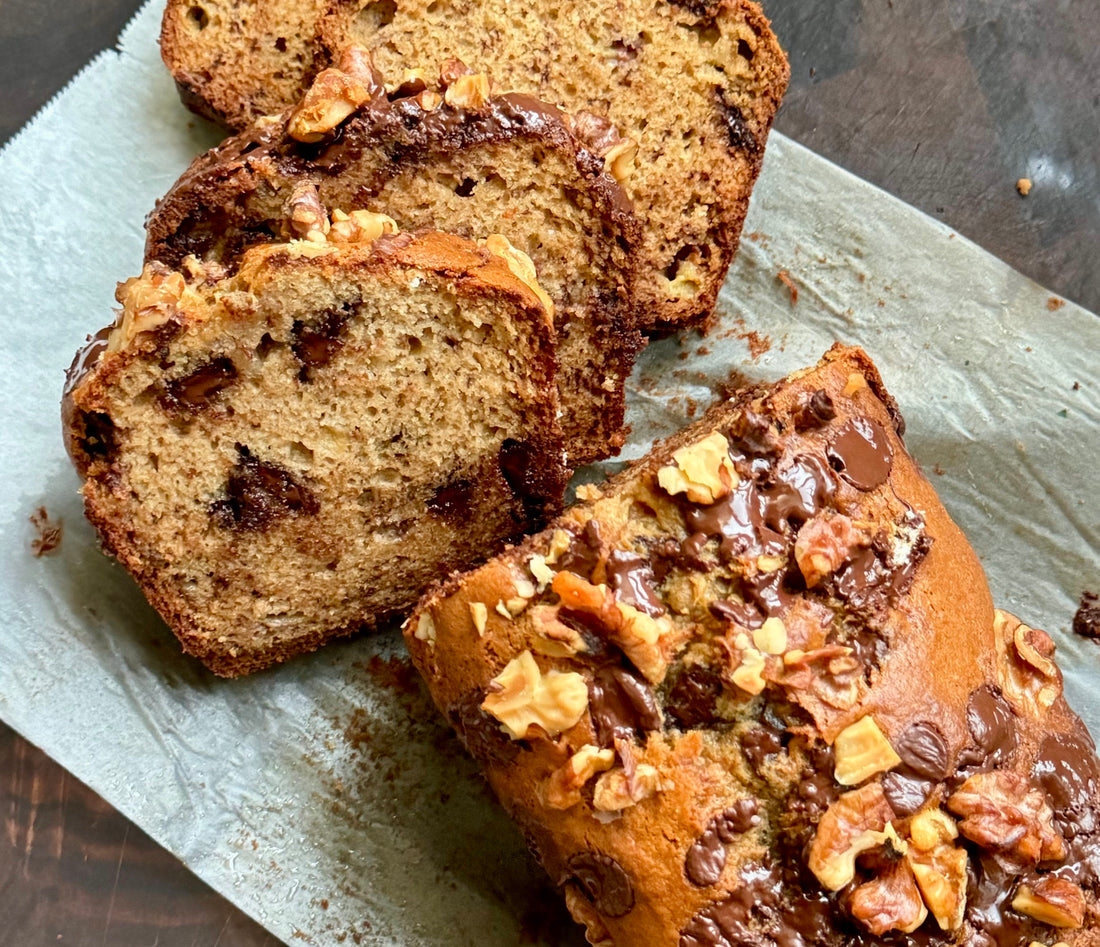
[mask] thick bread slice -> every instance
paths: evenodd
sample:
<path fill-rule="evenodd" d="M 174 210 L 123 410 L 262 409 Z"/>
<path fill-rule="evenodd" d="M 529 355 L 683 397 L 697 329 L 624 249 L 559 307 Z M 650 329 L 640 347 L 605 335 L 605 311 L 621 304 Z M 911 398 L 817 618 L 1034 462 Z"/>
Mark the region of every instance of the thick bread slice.
<path fill-rule="evenodd" d="M 586 110 L 607 116 L 623 135 L 639 142 L 636 170 L 627 184 L 637 212 L 647 225 L 640 299 L 653 324 L 670 328 L 697 323 L 708 318 L 737 243 L 770 126 L 790 76 L 787 61 L 758 6 L 748 0 L 618 0 L 614 3 L 572 0 L 526 9 L 504 0 L 457 4 L 426 0 L 336 0 L 320 4 L 312 0 L 169 0 L 163 21 L 162 54 L 189 103 L 239 129 L 259 115 L 279 111 L 295 101 L 317 70 L 330 64 L 350 41 L 372 48 L 382 73 L 396 77 L 411 68 L 434 75 L 449 58 L 488 72 L 505 88 L 526 92 L 575 112 Z"/>
<path fill-rule="evenodd" d="M 449 65 L 442 82 L 411 78 L 398 93 L 387 95 L 365 52 L 352 46 L 339 64 L 321 74 L 295 110 L 265 121 L 198 158 L 148 218 L 147 258 L 175 267 L 189 254 L 231 265 L 245 246 L 279 238 L 289 216 L 292 232 L 305 237 L 317 214 L 366 208 L 387 213 L 404 230 L 431 228 L 476 238 L 498 233 L 529 254 L 554 305 L 558 338 L 559 389 L 569 462 L 574 466 L 616 453 L 624 442 L 624 384 L 641 343 L 634 300 L 641 229 L 612 170 L 620 170 L 631 146 L 594 116 L 574 117 L 525 95 L 490 95 L 487 76 L 468 74 L 457 62 Z"/>
<path fill-rule="evenodd" d="M 1100 944 L 1100 769 L 1091 738 L 1064 701 L 1050 637 L 993 608 L 980 564 L 902 444 L 900 416 L 865 353 L 837 346 L 815 368 L 724 403 L 563 515 L 552 527 L 473 572 L 452 578 L 425 598 L 406 626 L 406 641 L 434 696 L 521 827 L 593 943 L 633 947 L 736 947 L 740 945 L 975 945 Z"/>
<path fill-rule="evenodd" d="M 121 316 L 74 361 L 63 409 L 67 445 L 82 477 L 86 512 L 108 549 L 131 573 L 188 651 L 221 676 L 246 674 L 379 622 L 410 607 L 428 583 L 526 533 L 559 508 L 566 480 L 554 382 L 553 327 L 539 296 L 497 255 L 450 234 L 386 235 L 374 241 L 274 244 L 248 251 L 230 279 L 191 260 L 178 272 L 154 263 L 120 288 Z"/>

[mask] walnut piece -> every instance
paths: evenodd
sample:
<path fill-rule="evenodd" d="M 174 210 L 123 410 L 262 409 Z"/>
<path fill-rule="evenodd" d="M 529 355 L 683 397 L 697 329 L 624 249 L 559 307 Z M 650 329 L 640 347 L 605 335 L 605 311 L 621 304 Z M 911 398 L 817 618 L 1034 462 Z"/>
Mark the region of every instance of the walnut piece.
<path fill-rule="evenodd" d="M 535 266 L 528 255 L 514 246 L 502 234 L 491 234 L 481 244 L 491 253 L 504 261 L 512 273 L 536 295 L 550 316 L 554 315 L 554 305 L 551 298 L 539 283 Z"/>
<path fill-rule="evenodd" d="M 661 468 L 658 472 L 658 484 L 670 495 L 685 494 L 690 503 L 711 504 L 728 495 L 740 480 L 730 458 L 728 440 L 719 432 L 715 431 L 700 441 L 674 452 L 673 457 L 675 464 Z"/>
<path fill-rule="evenodd" d="M 1086 904 L 1082 888 L 1067 879 L 1052 875 L 1043 875 L 1030 885 L 1020 884 L 1011 906 L 1016 910 L 1051 926 L 1075 929 L 1083 927 Z"/>
<path fill-rule="evenodd" d="M 910 823 L 909 832 L 910 847 L 906 856 L 924 901 L 942 930 L 952 931 L 961 926 L 966 906 L 968 856 L 966 850 L 953 844 L 958 835 L 958 829 L 953 819 L 939 808 L 924 809 L 915 815 Z"/>
<path fill-rule="evenodd" d="M 604 170 L 612 176 L 620 185 L 628 179 L 634 168 L 634 163 L 638 149 L 637 143 L 630 139 L 623 139 L 611 147 L 604 156 Z"/>
<path fill-rule="evenodd" d="M 481 602 L 469 602 L 469 608 L 471 617 L 478 635 L 480 637 L 484 636 L 487 623 L 488 609 L 485 603 Z"/>
<path fill-rule="evenodd" d="M 329 243 L 371 243 L 384 234 L 397 233 L 399 229 L 395 220 L 387 215 L 363 210 L 355 210 L 349 214 L 337 209 L 332 212 L 332 221 L 328 237 Z"/>
<path fill-rule="evenodd" d="M 559 607 L 540 604 L 533 607 L 529 613 L 536 635 L 531 648 L 538 653 L 553 657 L 569 657 L 588 649 L 580 632 L 560 621 L 558 617 Z"/>
<path fill-rule="evenodd" d="M 418 616 L 416 628 L 414 635 L 415 638 L 426 642 L 431 646 L 435 645 L 437 633 L 435 625 L 428 611 L 426 609 Z"/>
<path fill-rule="evenodd" d="M 655 618 L 615 599 L 613 593 L 603 585 L 595 585 L 569 571 L 561 571 L 554 578 L 551 589 L 561 597 L 562 605 L 568 609 L 586 613 L 602 626 L 609 640 L 620 647 L 627 656 L 651 683 L 658 684 L 663 681 L 668 665 L 668 658 L 663 645 L 672 629 L 671 620 L 666 616 Z"/>
<path fill-rule="evenodd" d="M 900 860 L 887 867 L 871 880 L 857 887 L 852 893 L 849 905 L 852 915 L 874 934 L 880 936 L 892 930 L 911 933 L 924 922 L 928 913 L 909 865 L 905 860 Z"/>
<path fill-rule="evenodd" d="M 301 239 L 320 244 L 326 243 L 326 237 L 330 230 L 330 225 L 328 213 L 319 196 L 316 185 L 304 181 L 296 186 L 284 206 L 284 213 L 286 218 L 285 231 L 287 237 Z"/>
<path fill-rule="evenodd" d="M 467 74 L 456 77 L 447 87 L 444 94 L 444 101 L 453 107 L 467 109 L 480 109 L 488 103 L 490 96 L 490 85 L 488 76 L 484 74 Z"/>
<path fill-rule="evenodd" d="M 1026 775 L 1010 771 L 993 771 L 974 774 L 948 799 L 947 808 L 963 818 L 958 827 L 964 836 L 985 849 L 996 852 L 1019 868 L 1032 867 L 1042 861 L 1061 860 L 1065 857 L 1065 843 L 1053 823 L 1053 813 L 1045 794 L 1033 785 Z"/>
<path fill-rule="evenodd" d="M 530 650 L 525 651 L 509 663 L 500 674 L 491 681 L 488 695 L 481 705 L 482 709 L 500 721 L 512 739 L 526 739 L 532 727 L 539 727 L 551 738 L 577 724 L 588 705 L 587 684 L 579 673 L 551 670 L 543 676 Z"/>
<path fill-rule="evenodd" d="M 895 815 L 879 783 L 873 783 L 843 794 L 823 814 L 810 847 L 808 866 L 826 890 L 837 891 L 854 880 L 856 857 L 861 853 L 898 839 L 890 823 Z M 898 840 L 897 849 L 906 847 Z"/>
<path fill-rule="evenodd" d="M 321 140 L 359 108 L 371 99 L 376 90 L 372 82 L 364 77 L 358 69 L 352 73 L 345 72 L 338 68 L 327 68 L 320 73 L 306 92 L 297 108 L 292 112 L 288 123 L 287 132 L 293 139 L 306 143 L 314 143 Z"/>
<path fill-rule="evenodd" d="M 783 654 L 787 650 L 788 636 L 786 626 L 780 618 L 773 616 L 766 619 L 761 627 L 753 631 L 753 644 L 760 651 L 766 654 L 777 655 Z"/>
<path fill-rule="evenodd" d="M 629 772 L 622 766 L 610 770 L 599 777 L 596 783 L 592 807 L 601 812 L 618 812 L 656 794 L 660 787 L 659 772 L 652 765 L 641 763 L 633 767 L 633 773 Z"/>
<path fill-rule="evenodd" d="M 1040 716 L 1062 694 L 1062 676 L 1053 659 L 1055 649 L 1054 642 L 1044 631 L 1029 627 L 1007 612 L 999 610 L 995 611 L 994 632 L 998 647 L 998 664 L 1004 696 L 1023 714 Z"/>
<path fill-rule="evenodd" d="M 596 774 L 611 769 L 614 764 L 615 752 L 611 749 L 603 749 L 591 744 L 584 744 L 565 763 L 551 774 L 547 788 L 547 804 L 554 809 L 567 809 L 581 801 L 581 788 Z"/>
<path fill-rule="evenodd" d="M 795 560 L 808 588 L 815 588 L 826 578 L 851 559 L 854 550 L 865 544 L 865 538 L 854 526 L 850 518 L 842 514 L 823 514 L 815 516 L 803 524 L 797 535 L 794 548 Z"/>
<path fill-rule="evenodd" d="M 146 265 L 140 277 L 133 277 L 120 284 L 116 291 L 116 298 L 123 307 L 120 320 L 109 336 L 107 352 L 119 351 L 138 335 L 158 328 L 166 323 L 178 312 L 180 303 L 188 289 L 185 278 L 181 273 L 169 270 L 161 264 L 155 262 Z"/>
<path fill-rule="evenodd" d="M 856 785 L 880 772 L 888 771 L 900 763 L 900 758 L 871 716 L 866 716 L 847 727 L 837 735 L 834 746 L 835 758 L 835 779 L 842 785 Z"/>

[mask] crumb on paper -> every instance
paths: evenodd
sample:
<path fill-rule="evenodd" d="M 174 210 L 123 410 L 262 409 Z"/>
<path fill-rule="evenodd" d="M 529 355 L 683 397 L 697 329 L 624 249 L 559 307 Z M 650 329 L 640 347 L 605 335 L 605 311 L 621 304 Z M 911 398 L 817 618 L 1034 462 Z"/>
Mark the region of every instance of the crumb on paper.
<path fill-rule="evenodd" d="M 1016 183 L 1016 189 L 1022 197 L 1026 197 L 1029 193 L 1032 187 L 1032 183 L 1030 179 L 1026 177 L 1021 177 Z"/>
<path fill-rule="evenodd" d="M 780 270 L 777 274 L 777 279 L 787 287 L 790 294 L 790 302 L 792 307 L 797 304 L 799 291 L 787 270 Z"/>
<path fill-rule="evenodd" d="M 880 308 L 884 308 L 886 304 L 885 305 L 885 301 L 883 298 L 879 298 L 877 302 L 877 306 Z"/>
<path fill-rule="evenodd" d="M 1081 385 L 1079 381 L 1075 381 L 1072 386 L 1072 390 L 1077 391 L 1081 390 Z"/>
<path fill-rule="evenodd" d="M 1065 305 L 1065 300 L 1056 296 L 1050 296 L 1047 301 L 1047 309 L 1052 312 L 1059 310 Z"/>
<path fill-rule="evenodd" d="M 36 536 L 31 542 L 31 551 L 36 558 L 51 554 L 59 548 L 62 540 L 63 530 L 63 524 L 61 520 L 52 521 L 45 507 L 41 505 L 28 519 L 37 532 Z"/>
<path fill-rule="evenodd" d="M 1100 641 L 1100 597 L 1095 592 L 1084 591 L 1081 596 L 1079 606 L 1073 618 L 1072 629 L 1076 635 Z"/>
<path fill-rule="evenodd" d="M 938 463 L 936 463 L 933 468 L 934 474 L 938 476 L 944 476 L 945 472 L 944 468 Z"/>

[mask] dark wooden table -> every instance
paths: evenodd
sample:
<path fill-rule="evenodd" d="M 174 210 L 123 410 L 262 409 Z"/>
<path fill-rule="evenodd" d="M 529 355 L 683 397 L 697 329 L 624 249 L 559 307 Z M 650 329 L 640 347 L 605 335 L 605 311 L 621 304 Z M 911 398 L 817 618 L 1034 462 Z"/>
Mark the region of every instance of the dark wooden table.
<path fill-rule="evenodd" d="M 792 86 L 776 125 L 780 130 L 948 224 L 1053 291 L 1100 311 L 1100 13 L 1092 0 L 766 0 L 766 8 L 792 60 Z M 0 841 L 0 945 L 96 947 L 253 947 L 277 941 L 190 874 L 177 860 L 50 759 L 0 723 L 0 805 L 5 827 Z M 110 46 L 139 3 L 134 0 L 0 0 L 0 143 L 9 137 L 98 51 Z M 1033 187 L 1026 199 L 1015 190 L 1019 178 L 1030 178 Z"/>

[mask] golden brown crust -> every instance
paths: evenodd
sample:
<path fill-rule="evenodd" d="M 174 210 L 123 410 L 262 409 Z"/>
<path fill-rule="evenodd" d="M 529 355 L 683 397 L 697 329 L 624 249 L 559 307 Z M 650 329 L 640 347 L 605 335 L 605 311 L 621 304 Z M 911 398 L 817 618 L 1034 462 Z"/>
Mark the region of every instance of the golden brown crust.
<path fill-rule="evenodd" d="M 436 702 L 480 761 L 498 797 L 515 817 L 592 942 L 649 947 L 729 947 L 743 943 L 991 945 L 1097 944 L 1100 770 L 1090 739 L 1063 699 L 1049 637 L 994 609 L 979 563 L 895 432 L 899 415 L 865 353 L 834 346 L 817 367 L 724 403 L 595 492 L 543 532 L 472 573 L 453 577 L 424 598 L 406 626 L 406 640 Z"/>
<path fill-rule="evenodd" d="M 500 255 L 450 234 L 397 234 L 347 244 L 299 242 L 250 249 L 234 277 L 216 278 L 193 262 L 185 274 L 154 266 L 119 289 L 123 311 L 95 358 L 67 386 L 66 435 L 84 483 L 85 512 L 110 552 L 128 569 L 185 647 L 218 675 L 243 675 L 379 623 L 406 609 L 429 581 L 528 531 L 558 510 L 567 478 L 556 411 L 553 326 L 539 295 Z"/>
<path fill-rule="evenodd" d="M 458 7 L 406 0 L 394 5 L 342 1 L 320 6 L 273 4 L 269 9 L 303 17 L 308 79 L 332 62 L 350 40 L 373 48 L 385 72 L 417 68 L 434 75 L 442 62 L 452 58 L 491 72 L 502 85 L 578 111 L 588 110 L 605 116 L 640 145 L 630 185 L 638 212 L 648 223 L 640 303 L 654 329 L 702 324 L 709 316 L 736 246 L 771 124 L 789 79 L 789 65 L 758 5 L 745 0 L 610 4 L 598 7 L 577 3 L 556 6 L 552 16 L 520 16 L 503 1 Z M 304 87 L 285 78 L 297 74 L 303 54 L 298 49 L 280 59 L 271 50 L 277 28 L 253 15 L 248 3 L 225 8 L 236 32 L 175 30 L 164 46 L 165 62 L 184 86 L 239 129 L 258 116 L 293 102 Z M 164 24 L 178 24 L 192 5 L 170 0 Z M 691 63 L 691 69 L 670 69 L 668 63 Z"/>

